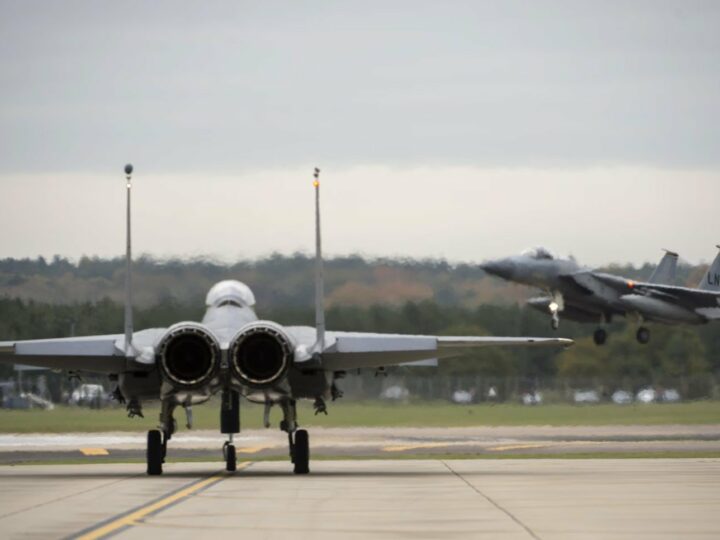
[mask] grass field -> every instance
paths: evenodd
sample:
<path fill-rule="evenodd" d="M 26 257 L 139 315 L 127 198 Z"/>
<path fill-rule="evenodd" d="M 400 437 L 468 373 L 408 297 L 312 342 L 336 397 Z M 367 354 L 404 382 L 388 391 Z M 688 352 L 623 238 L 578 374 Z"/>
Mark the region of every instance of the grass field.
<path fill-rule="evenodd" d="M 705 401 L 677 404 L 660 404 L 627 406 L 607 405 L 582 406 L 564 405 L 547 405 L 532 407 L 512 404 L 460 406 L 442 402 L 433 403 L 383 404 L 376 402 L 349 402 L 331 403 L 328 416 L 315 416 L 309 403 L 300 404 L 298 413 L 301 424 L 306 427 L 390 427 L 394 426 L 417 427 L 433 427 L 551 425 L 557 426 L 578 425 L 594 426 L 609 425 L 720 424 L 720 401 Z M 158 407 L 145 408 L 145 418 L 128 419 L 124 409 L 93 410 L 70 407 L 59 407 L 52 411 L 31 410 L 27 411 L 0 410 L 0 433 L 131 431 L 142 431 L 157 426 Z M 212 402 L 194 409 L 194 429 L 218 429 L 219 403 Z M 242 407 L 242 428 L 260 428 L 262 420 L 262 407 L 243 402 Z M 274 407 L 271 419 L 273 426 L 277 426 L 281 416 L 280 411 Z M 176 415 L 179 425 L 184 425 L 184 412 L 180 409 Z"/>

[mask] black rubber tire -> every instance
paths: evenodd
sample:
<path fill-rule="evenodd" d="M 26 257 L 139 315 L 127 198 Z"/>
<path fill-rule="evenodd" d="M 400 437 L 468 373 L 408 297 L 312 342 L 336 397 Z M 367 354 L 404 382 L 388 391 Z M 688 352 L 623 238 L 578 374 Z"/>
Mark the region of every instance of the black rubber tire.
<path fill-rule="evenodd" d="M 237 468 L 236 448 L 233 444 L 229 444 L 225 447 L 224 451 L 226 463 L 226 471 L 231 472 L 235 472 Z"/>
<path fill-rule="evenodd" d="M 649 343 L 650 339 L 650 330 L 645 327 L 641 327 L 637 329 L 636 337 L 637 341 L 641 344 L 645 344 Z"/>
<path fill-rule="evenodd" d="M 164 460 L 163 439 L 162 432 L 159 430 L 149 430 L 147 437 L 147 450 L 146 454 L 147 468 L 147 475 L 162 475 L 162 464 Z"/>
<path fill-rule="evenodd" d="M 594 331 L 593 338 L 594 342 L 597 346 L 601 346 L 605 344 L 607 340 L 607 332 L 603 328 L 599 328 Z"/>
<path fill-rule="evenodd" d="M 551 328 L 554 330 L 558 330 L 560 322 L 559 319 L 553 318 L 551 320 Z"/>
<path fill-rule="evenodd" d="M 307 430 L 297 430 L 295 433 L 293 449 L 294 474 L 309 474 L 309 461 L 310 457 L 309 446 L 309 436 Z"/>

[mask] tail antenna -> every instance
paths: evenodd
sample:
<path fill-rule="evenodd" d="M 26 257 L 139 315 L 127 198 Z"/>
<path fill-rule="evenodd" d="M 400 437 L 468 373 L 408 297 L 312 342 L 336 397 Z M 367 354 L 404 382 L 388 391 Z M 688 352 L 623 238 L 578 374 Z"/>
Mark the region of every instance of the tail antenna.
<path fill-rule="evenodd" d="M 325 325 L 324 302 L 324 286 L 323 263 L 321 237 L 320 196 L 320 184 L 319 180 L 320 170 L 317 166 L 314 170 L 314 178 L 313 185 L 315 189 L 315 222 L 316 244 L 315 287 L 315 315 L 316 333 L 315 354 L 321 354 L 325 347 Z"/>
<path fill-rule="evenodd" d="M 126 246 L 125 291 L 124 321 L 125 343 L 125 357 L 135 357 L 135 350 L 132 344 L 133 331 L 132 292 L 131 269 L 132 260 L 131 241 L 131 192 L 132 184 L 131 177 L 133 170 L 132 164 L 127 164 L 124 170 L 126 177 L 126 194 L 127 198 L 126 209 Z"/>

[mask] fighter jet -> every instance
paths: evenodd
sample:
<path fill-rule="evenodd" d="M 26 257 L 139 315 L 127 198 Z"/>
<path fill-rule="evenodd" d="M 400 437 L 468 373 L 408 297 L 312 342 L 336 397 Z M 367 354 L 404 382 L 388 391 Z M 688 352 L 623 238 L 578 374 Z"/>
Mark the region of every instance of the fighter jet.
<path fill-rule="evenodd" d="M 597 279 L 620 295 L 620 300 L 627 312 L 649 319 L 667 324 L 705 324 L 712 320 L 720 319 L 720 252 L 715 259 L 701 280 L 697 288 L 692 288 L 653 283 L 636 282 L 632 280 L 626 280 L 610 274 L 597 274 Z"/>
<path fill-rule="evenodd" d="M 559 329 L 560 317 L 579 322 L 594 322 L 601 325 L 594 333 L 594 343 L 602 345 L 607 341 L 607 333 L 602 325 L 611 321 L 614 316 L 633 314 L 640 323 L 644 321 L 669 322 L 665 319 L 657 317 L 657 313 L 640 305 L 642 302 L 626 299 L 628 280 L 607 274 L 603 274 L 581 266 L 572 258 L 564 259 L 555 257 L 545 248 L 535 248 L 515 256 L 483 263 L 479 266 L 488 273 L 506 280 L 539 288 L 547 293 L 542 296 L 529 299 L 527 303 L 530 307 L 551 315 L 552 329 Z M 647 283 L 643 283 L 643 292 L 661 284 L 672 284 L 675 279 L 678 255 L 668 250 Z M 644 344 L 649 342 L 650 333 L 647 327 L 641 325 L 636 332 L 637 341 Z"/>
<path fill-rule="evenodd" d="M 492 346 L 569 346 L 572 340 L 517 337 L 407 335 L 326 331 L 323 303 L 323 267 L 320 227 L 320 194 L 319 169 L 314 172 L 316 265 L 315 326 L 284 326 L 272 321 L 258 319 L 254 309 L 255 299 L 250 287 L 238 281 L 230 280 L 215 284 L 207 294 L 205 315 L 202 321 L 179 322 L 167 328 L 155 328 L 134 332 L 132 315 L 130 207 L 132 165 L 125 167 L 127 193 L 125 334 L 8 342 L 0 342 L 0 361 L 46 367 L 76 372 L 104 373 L 117 382 L 116 398 L 127 403 L 128 416 L 142 415 L 143 402 L 160 400 L 159 427 L 147 433 L 147 474 L 161 475 L 168 445 L 177 427 L 174 412 L 179 406 L 186 410 L 188 428 L 192 423 L 191 406 L 208 401 L 213 395 L 220 394 L 220 431 L 228 436 L 222 450 L 227 471 L 236 471 L 236 452 L 232 437 L 240 431 L 240 397 L 265 405 L 264 424 L 269 428 L 271 407 L 278 405 L 284 415 L 279 427 L 288 437 L 290 459 L 297 475 L 309 473 L 309 432 L 300 428 L 296 412 L 297 399 L 313 400 L 316 413 L 327 412 L 326 400 L 343 396 L 336 382 L 349 371 L 365 368 L 376 369 L 424 360 L 455 357 L 470 349 Z"/>

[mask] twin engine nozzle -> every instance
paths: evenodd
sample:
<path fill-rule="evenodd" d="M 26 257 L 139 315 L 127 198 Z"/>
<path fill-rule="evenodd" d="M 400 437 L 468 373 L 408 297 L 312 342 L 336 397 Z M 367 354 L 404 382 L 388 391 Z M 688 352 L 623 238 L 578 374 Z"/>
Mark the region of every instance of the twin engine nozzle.
<path fill-rule="evenodd" d="M 232 375 L 242 385 L 258 388 L 270 387 L 285 377 L 293 358 L 294 346 L 292 340 L 279 325 L 266 321 L 258 321 L 247 325 L 240 330 L 230 342 L 228 350 L 228 361 Z M 189 390 L 207 385 L 219 374 L 221 361 L 221 348 L 217 339 L 209 329 L 198 323 L 180 323 L 171 327 L 162 338 L 157 349 L 158 364 L 165 379 L 178 389 Z"/>

